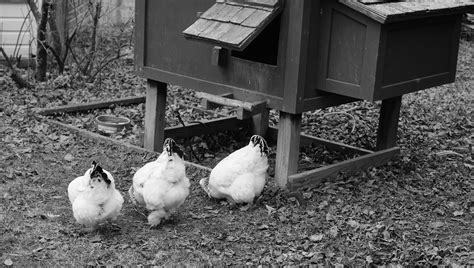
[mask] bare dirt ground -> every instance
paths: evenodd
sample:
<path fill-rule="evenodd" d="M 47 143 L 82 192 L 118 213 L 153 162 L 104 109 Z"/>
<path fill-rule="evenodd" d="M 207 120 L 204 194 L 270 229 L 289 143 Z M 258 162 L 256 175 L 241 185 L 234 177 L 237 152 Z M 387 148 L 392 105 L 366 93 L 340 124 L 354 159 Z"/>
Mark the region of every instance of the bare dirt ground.
<path fill-rule="evenodd" d="M 133 68 L 120 62 L 99 82 L 92 84 L 77 81 L 66 75 L 28 89 L 19 89 L 10 81 L 0 87 L 0 149 L 0 263 L 13 266 L 42 265 L 91 265 L 250 264 L 325 264 L 366 265 L 371 264 L 430 265 L 441 264 L 474 265 L 474 230 L 472 226 L 474 209 L 473 93 L 472 44 L 462 41 L 456 83 L 404 96 L 399 133 L 400 156 L 387 165 L 350 176 L 341 176 L 338 181 L 302 191 L 303 200 L 298 200 L 275 186 L 271 176 L 261 198 L 248 210 L 230 207 L 223 202 L 208 199 L 197 184 L 208 172 L 191 167 L 186 170 L 192 184 L 191 195 L 173 218 L 154 230 L 149 228 L 143 215 L 133 208 L 126 194 L 135 170 L 156 157 L 154 153 L 139 152 L 97 141 L 82 138 L 49 124 L 35 112 L 40 108 L 144 94 L 144 81 L 133 74 Z M 114 175 L 126 200 L 116 227 L 106 226 L 92 233 L 83 233 L 74 220 L 66 192 L 68 183 L 87 169 L 94 158 Z M 318 136 L 370 148 L 374 141 L 379 103 L 362 102 L 305 114 L 303 122 L 305 132 Z M 216 157 L 241 146 L 246 140 L 239 135 L 227 133 L 185 141 L 193 146 L 202 164 L 213 167 Z M 100 112 L 119 114 L 131 117 L 135 128 L 114 138 L 137 144 L 139 133 L 143 125 L 143 104 L 127 107 L 115 107 Z M 54 117 L 63 122 L 94 131 L 92 121 L 98 111 L 85 113 L 65 114 Z M 302 148 L 302 161 L 317 165 L 337 160 L 331 153 L 323 149 Z M 168 102 L 172 104 L 175 98 L 196 105 L 192 90 L 174 87 L 169 90 Z M 187 122 L 206 118 L 182 109 L 183 117 Z M 172 113 L 167 112 L 168 125 L 178 124 Z M 270 123 L 277 124 L 274 112 Z M 188 160 L 195 161 L 188 150 Z M 226 115 L 232 112 L 219 110 Z"/>

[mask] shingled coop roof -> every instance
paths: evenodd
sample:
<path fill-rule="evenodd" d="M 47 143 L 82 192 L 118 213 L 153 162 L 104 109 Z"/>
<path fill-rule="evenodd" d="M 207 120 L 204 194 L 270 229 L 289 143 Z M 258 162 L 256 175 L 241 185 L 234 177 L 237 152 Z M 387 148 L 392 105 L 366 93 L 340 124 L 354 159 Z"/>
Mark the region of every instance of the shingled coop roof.
<path fill-rule="evenodd" d="M 342 3 L 382 23 L 386 23 L 424 17 L 435 16 L 438 14 L 452 14 L 468 12 L 472 12 L 474 9 L 474 0 L 431 0 L 427 1 L 413 0 L 398 1 L 382 0 L 361 0 L 357 1 L 347 0 L 338 0 Z"/>
<path fill-rule="evenodd" d="M 199 17 L 198 20 L 185 30 L 183 32 L 186 38 L 192 38 L 213 43 L 213 44 L 241 51 L 247 47 L 251 42 L 278 14 L 281 9 L 281 0 L 217 0 L 217 2 Z"/>

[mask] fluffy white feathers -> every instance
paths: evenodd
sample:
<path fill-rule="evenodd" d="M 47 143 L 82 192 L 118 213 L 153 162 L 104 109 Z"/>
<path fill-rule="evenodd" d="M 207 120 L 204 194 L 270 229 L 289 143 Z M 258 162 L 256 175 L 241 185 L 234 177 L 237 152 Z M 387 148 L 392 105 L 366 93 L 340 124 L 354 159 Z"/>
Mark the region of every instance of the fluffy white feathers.
<path fill-rule="evenodd" d="M 189 194 L 190 183 L 185 173 L 185 164 L 183 158 L 183 152 L 173 139 L 167 138 L 164 143 L 163 147 L 163 151 L 155 161 L 146 164 L 136 172 L 133 178 L 133 183 L 129 190 L 129 194 L 133 203 L 143 206 L 151 211 L 148 217 L 148 221 L 151 226 L 158 226 L 163 219 L 167 219 L 170 215 L 174 213 L 177 208 L 182 205 Z"/>
<path fill-rule="evenodd" d="M 209 196 L 220 199 L 224 198 L 234 203 L 252 203 L 255 197 L 261 194 L 266 181 L 266 174 L 268 167 L 268 155 L 269 149 L 265 140 L 259 135 L 252 136 L 248 145 L 232 153 L 217 164 L 212 171 L 209 178 L 205 178 L 200 181 L 201 186 Z"/>
<path fill-rule="evenodd" d="M 103 169 L 94 161 L 91 168 L 83 175 L 73 180 L 68 187 L 68 196 L 72 206 L 74 217 L 78 223 L 83 224 L 88 230 L 93 230 L 101 223 L 111 220 L 115 220 L 119 214 L 124 201 L 122 196 L 119 191 L 115 189 L 115 183 L 113 177 L 110 173 Z"/>

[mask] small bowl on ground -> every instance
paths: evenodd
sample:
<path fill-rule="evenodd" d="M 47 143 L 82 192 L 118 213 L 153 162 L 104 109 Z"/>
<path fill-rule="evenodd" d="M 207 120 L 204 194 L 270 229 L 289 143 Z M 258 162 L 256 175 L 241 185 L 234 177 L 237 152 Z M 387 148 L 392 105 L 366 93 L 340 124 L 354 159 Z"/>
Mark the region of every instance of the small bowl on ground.
<path fill-rule="evenodd" d="M 96 123 L 98 130 L 104 132 L 104 133 L 113 134 L 122 131 L 122 130 L 130 127 L 130 119 L 124 117 L 108 115 L 100 115 L 96 117 Z"/>

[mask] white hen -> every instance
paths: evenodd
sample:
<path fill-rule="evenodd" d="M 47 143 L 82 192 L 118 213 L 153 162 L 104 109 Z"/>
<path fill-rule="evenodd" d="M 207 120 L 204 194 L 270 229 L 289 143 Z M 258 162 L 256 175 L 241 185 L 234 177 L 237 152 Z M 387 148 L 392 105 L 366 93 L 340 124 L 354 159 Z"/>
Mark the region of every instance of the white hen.
<path fill-rule="evenodd" d="M 103 169 L 93 160 L 92 167 L 82 176 L 77 178 L 70 183 L 68 187 L 68 195 L 71 202 L 74 216 L 77 222 L 83 225 L 89 230 L 94 230 L 99 224 L 110 220 L 114 221 L 120 213 L 124 200 L 120 192 L 116 189 L 113 177 L 110 173 Z"/>
<path fill-rule="evenodd" d="M 248 145 L 232 153 L 218 163 L 211 172 L 210 177 L 201 179 L 200 185 L 209 196 L 219 199 L 225 198 L 232 203 L 252 203 L 255 197 L 259 196 L 263 190 L 266 180 L 266 174 L 268 167 L 268 158 L 269 148 L 264 138 L 258 135 L 252 136 Z"/>
<path fill-rule="evenodd" d="M 133 179 L 133 183 L 129 190 L 130 197 L 133 203 L 143 206 L 151 211 L 148 217 L 148 223 L 153 227 L 159 225 L 163 219 L 168 219 L 170 215 L 174 213 L 178 207 L 182 205 L 189 194 L 190 183 L 185 173 L 185 164 L 183 158 L 183 152 L 173 139 L 167 138 L 164 143 L 163 147 L 163 151 L 155 161 L 146 164 L 135 173 Z"/>

